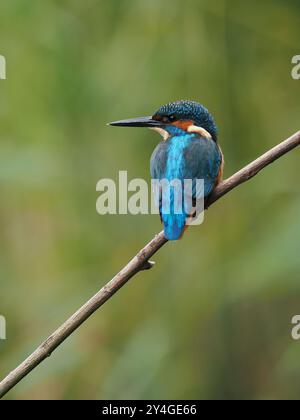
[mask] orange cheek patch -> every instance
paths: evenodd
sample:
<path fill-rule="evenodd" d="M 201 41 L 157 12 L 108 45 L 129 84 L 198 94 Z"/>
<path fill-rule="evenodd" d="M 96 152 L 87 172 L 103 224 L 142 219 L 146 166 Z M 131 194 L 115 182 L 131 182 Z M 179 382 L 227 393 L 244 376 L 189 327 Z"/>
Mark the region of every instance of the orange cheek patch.
<path fill-rule="evenodd" d="M 172 124 L 172 125 L 177 127 L 181 129 L 182 130 L 187 131 L 188 127 L 194 124 L 195 123 L 191 120 L 186 120 L 184 121 L 177 121 L 173 123 Z"/>

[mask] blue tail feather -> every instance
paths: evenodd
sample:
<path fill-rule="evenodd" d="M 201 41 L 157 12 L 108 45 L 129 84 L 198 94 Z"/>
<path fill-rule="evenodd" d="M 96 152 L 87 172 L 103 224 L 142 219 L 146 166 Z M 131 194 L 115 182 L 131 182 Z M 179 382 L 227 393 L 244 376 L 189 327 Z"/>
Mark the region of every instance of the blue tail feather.
<path fill-rule="evenodd" d="M 162 215 L 162 219 L 164 227 L 164 234 L 167 240 L 178 240 L 182 236 L 185 226 L 186 216 L 184 215 L 178 214 L 170 214 L 166 215 Z"/>

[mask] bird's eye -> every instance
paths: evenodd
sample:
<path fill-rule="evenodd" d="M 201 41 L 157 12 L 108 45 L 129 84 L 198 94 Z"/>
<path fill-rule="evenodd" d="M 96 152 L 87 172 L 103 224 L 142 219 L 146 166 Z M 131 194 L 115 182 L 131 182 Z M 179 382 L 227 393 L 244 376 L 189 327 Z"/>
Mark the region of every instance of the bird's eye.
<path fill-rule="evenodd" d="M 177 120 L 176 116 L 173 114 L 169 115 L 165 115 L 161 117 L 161 121 L 166 124 L 171 123 Z"/>

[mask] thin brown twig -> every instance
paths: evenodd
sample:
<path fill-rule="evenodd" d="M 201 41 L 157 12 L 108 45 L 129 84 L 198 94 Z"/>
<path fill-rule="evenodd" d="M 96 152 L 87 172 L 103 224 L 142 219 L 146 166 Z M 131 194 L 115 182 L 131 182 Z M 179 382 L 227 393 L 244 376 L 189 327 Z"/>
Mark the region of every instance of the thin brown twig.
<path fill-rule="evenodd" d="M 51 355 L 53 351 L 98 309 L 108 300 L 130 279 L 140 271 L 151 268 L 152 264 L 149 260 L 167 241 L 164 236 L 163 232 L 160 232 L 111 280 L 53 333 L 27 358 L 15 369 L 4 378 L 0 384 L 0 397 L 2 397 L 22 379 L 26 376 L 45 359 Z M 205 207 L 207 208 L 230 191 L 253 177 L 264 168 L 276 160 L 296 147 L 300 144 L 300 131 L 264 154 L 254 161 L 226 180 L 220 183 L 205 203 Z"/>

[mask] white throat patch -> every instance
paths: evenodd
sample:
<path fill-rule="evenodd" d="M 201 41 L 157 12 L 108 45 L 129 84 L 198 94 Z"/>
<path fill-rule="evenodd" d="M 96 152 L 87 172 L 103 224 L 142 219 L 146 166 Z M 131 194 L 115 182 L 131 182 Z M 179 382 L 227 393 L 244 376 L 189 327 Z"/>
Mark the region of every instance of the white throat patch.
<path fill-rule="evenodd" d="M 191 125 L 187 128 L 187 132 L 190 133 L 196 133 L 201 135 L 201 137 L 203 137 L 207 139 L 212 139 L 212 137 L 210 133 L 202 127 L 197 126 L 193 125 Z M 169 140 L 167 139 L 171 136 L 170 135 L 167 131 L 162 128 L 158 127 L 151 127 L 150 129 L 155 131 L 159 133 L 163 138 L 164 141 Z"/>
<path fill-rule="evenodd" d="M 190 133 L 197 133 L 201 135 L 203 137 L 208 139 L 212 139 L 211 134 L 206 130 L 202 127 L 199 127 L 194 125 L 190 125 L 187 130 Z"/>
<path fill-rule="evenodd" d="M 165 141 L 169 138 L 170 134 L 165 130 L 159 127 L 153 127 L 149 128 L 157 132 L 162 136 L 164 141 Z"/>

